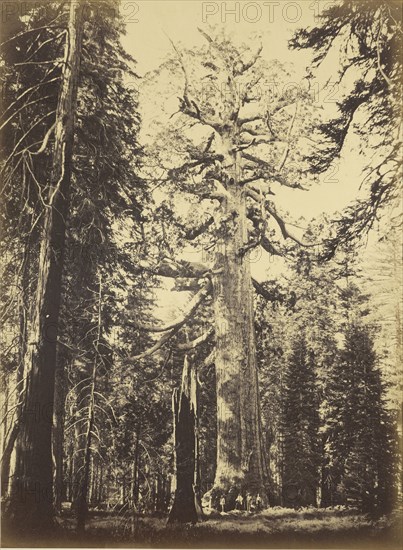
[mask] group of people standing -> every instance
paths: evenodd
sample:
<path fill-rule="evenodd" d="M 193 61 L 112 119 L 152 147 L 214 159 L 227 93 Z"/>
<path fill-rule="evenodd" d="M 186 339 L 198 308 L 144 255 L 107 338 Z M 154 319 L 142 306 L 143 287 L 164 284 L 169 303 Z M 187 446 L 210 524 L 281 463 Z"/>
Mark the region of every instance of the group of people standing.
<path fill-rule="evenodd" d="M 262 508 L 263 502 L 259 492 L 256 496 L 252 496 L 248 491 L 245 497 L 240 493 L 238 495 L 235 500 L 235 510 L 245 510 L 248 512 L 253 512 L 260 511 Z M 220 506 L 221 512 L 225 512 L 226 500 L 225 495 L 222 495 L 220 499 Z"/>

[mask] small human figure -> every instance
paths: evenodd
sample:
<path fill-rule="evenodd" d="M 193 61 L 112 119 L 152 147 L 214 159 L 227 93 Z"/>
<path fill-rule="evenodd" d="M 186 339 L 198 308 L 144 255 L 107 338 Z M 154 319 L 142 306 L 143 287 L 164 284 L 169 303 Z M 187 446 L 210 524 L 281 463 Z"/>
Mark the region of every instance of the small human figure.
<path fill-rule="evenodd" d="M 259 493 L 258 493 L 256 497 L 256 510 L 259 511 L 262 509 L 262 499 Z"/>
<path fill-rule="evenodd" d="M 223 494 L 220 499 L 220 501 L 221 511 L 224 512 L 225 510 L 225 497 Z"/>
<path fill-rule="evenodd" d="M 243 508 L 243 498 L 241 494 L 242 493 L 239 493 L 236 499 L 236 509 L 238 510 L 242 510 Z"/>
<path fill-rule="evenodd" d="M 247 512 L 251 512 L 252 497 L 250 493 L 248 492 L 246 496 L 246 508 Z"/>

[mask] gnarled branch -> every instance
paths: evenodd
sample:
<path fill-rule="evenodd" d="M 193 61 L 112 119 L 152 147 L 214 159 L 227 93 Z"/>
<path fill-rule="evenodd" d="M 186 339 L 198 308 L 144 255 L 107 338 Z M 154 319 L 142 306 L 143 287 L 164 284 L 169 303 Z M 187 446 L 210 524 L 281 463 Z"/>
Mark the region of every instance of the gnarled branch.
<path fill-rule="evenodd" d="M 196 348 L 197 346 L 206 341 L 214 334 L 214 330 L 215 329 L 211 328 L 209 330 L 205 331 L 202 335 L 191 341 L 183 343 L 184 344 L 179 344 L 175 347 L 180 350 L 191 350 Z"/>
<path fill-rule="evenodd" d="M 140 262 L 140 267 L 149 271 L 153 274 L 158 276 L 174 278 L 201 278 L 209 275 L 210 272 L 208 267 L 202 263 L 185 261 L 174 261 L 168 258 L 163 258 L 158 265 L 152 266 L 144 262 Z"/>
<path fill-rule="evenodd" d="M 289 183 L 269 162 L 254 155 L 245 152 L 241 152 L 242 157 L 256 164 L 264 169 L 266 171 L 262 171 L 261 176 L 262 179 L 270 179 L 276 181 L 282 185 L 290 188 L 302 190 L 307 190 L 298 183 L 294 184 Z"/>
<path fill-rule="evenodd" d="M 260 295 L 268 301 L 275 301 L 275 296 L 267 290 L 265 289 L 263 285 L 256 280 L 257 279 L 252 278 L 252 280 L 253 286 L 257 293 Z"/>
<path fill-rule="evenodd" d="M 307 244 L 302 241 L 289 231 L 286 223 L 283 219 L 278 213 L 274 205 L 274 204 L 268 202 L 266 205 L 266 209 L 277 223 L 279 227 L 284 238 L 285 239 L 289 238 L 299 245 L 305 247 L 311 247 L 315 245 L 311 244 Z"/>
<path fill-rule="evenodd" d="M 178 98 L 180 103 L 180 111 L 185 114 L 197 120 L 201 123 L 210 126 L 218 132 L 222 126 L 219 122 L 209 119 L 202 115 L 199 107 L 193 98 L 190 98 L 189 93 L 189 76 L 184 62 L 182 53 L 178 49 L 172 40 L 168 37 L 178 57 L 179 62 L 184 76 L 184 85 L 183 98 Z"/>
<path fill-rule="evenodd" d="M 283 257 L 286 254 L 284 254 L 275 247 L 273 245 L 268 238 L 264 235 L 260 240 L 260 244 L 265 251 L 272 255 Z"/>
<path fill-rule="evenodd" d="M 204 233 L 214 222 L 214 218 L 210 217 L 204 222 L 199 226 L 197 228 L 193 228 L 187 231 L 185 234 L 187 240 L 193 240 Z"/>
<path fill-rule="evenodd" d="M 298 102 L 296 102 L 295 107 L 294 115 L 293 115 L 287 134 L 287 143 L 283 154 L 279 164 L 277 168 L 276 169 L 277 172 L 280 172 L 283 168 L 286 162 L 289 153 L 290 147 L 290 143 L 292 130 L 297 116 L 298 110 Z"/>
<path fill-rule="evenodd" d="M 161 326 L 150 325 L 141 323 L 136 321 L 130 321 L 126 324 L 130 326 L 151 332 L 165 332 L 174 329 L 179 328 L 185 324 L 188 319 L 192 316 L 211 290 L 211 283 L 209 280 L 206 285 L 199 290 L 186 307 L 182 315 L 173 321 Z"/>

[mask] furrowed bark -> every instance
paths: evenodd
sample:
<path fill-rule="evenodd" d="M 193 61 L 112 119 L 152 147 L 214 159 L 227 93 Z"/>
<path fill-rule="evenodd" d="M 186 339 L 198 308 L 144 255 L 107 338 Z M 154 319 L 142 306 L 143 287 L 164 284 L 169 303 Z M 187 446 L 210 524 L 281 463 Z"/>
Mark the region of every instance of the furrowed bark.
<path fill-rule="evenodd" d="M 224 203 L 227 218 L 232 219 L 231 223 L 226 223 L 226 232 L 218 246 L 215 255 L 215 274 L 213 278 L 213 300 L 216 342 L 215 361 L 217 385 L 217 420 L 218 424 L 217 457 L 217 466 L 213 494 L 228 494 L 227 506 L 232 509 L 235 505 L 235 499 L 239 491 L 264 494 L 264 477 L 263 458 L 260 433 L 260 417 L 253 309 L 253 288 L 248 256 L 240 253 L 247 240 L 247 217 L 245 192 L 237 180 L 236 175 L 239 171 L 240 154 L 230 150 L 235 136 L 229 135 L 226 165 L 232 165 L 235 177 L 232 185 L 227 187 L 231 198 Z"/>
<path fill-rule="evenodd" d="M 64 70 L 56 115 L 55 140 L 49 199 L 45 214 L 40 247 L 38 281 L 30 336 L 25 357 L 25 371 L 27 375 L 22 421 L 16 444 L 16 465 L 7 512 L 7 526 L 15 530 L 41 534 L 52 525 L 54 519 L 51 440 L 57 340 L 66 224 L 69 208 L 69 198 L 75 118 L 77 99 L 77 83 L 80 64 L 83 22 L 82 17 L 82 2 L 71 2 Z"/>

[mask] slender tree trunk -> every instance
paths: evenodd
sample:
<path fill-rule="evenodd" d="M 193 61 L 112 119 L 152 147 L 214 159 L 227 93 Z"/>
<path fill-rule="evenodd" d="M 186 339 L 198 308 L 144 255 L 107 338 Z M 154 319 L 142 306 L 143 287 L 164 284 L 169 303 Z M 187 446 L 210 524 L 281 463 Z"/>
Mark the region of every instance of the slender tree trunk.
<path fill-rule="evenodd" d="M 20 428 L 18 419 L 14 425 L 8 437 L 4 447 L 2 455 L 1 470 L 1 485 L 2 495 L 4 496 L 8 493 L 9 485 L 10 474 L 11 458 L 17 436 Z"/>
<path fill-rule="evenodd" d="M 93 457 L 92 468 L 93 466 L 93 479 L 90 493 L 91 495 L 91 499 L 94 504 L 97 505 L 99 504 L 98 498 L 99 490 L 99 476 L 100 470 L 98 462 L 98 460 Z"/>
<path fill-rule="evenodd" d="M 53 482 L 51 441 L 57 340 L 58 330 L 66 220 L 68 214 L 75 115 L 77 100 L 77 84 L 81 53 L 82 31 L 82 3 L 72 2 L 66 42 L 66 56 L 56 117 L 54 155 L 50 191 L 48 200 L 52 205 L 46 209 L 39 258 L 39 267 L 37 291 L 30 337 L 25 358 L 25 372 L 27 376 L 21 426 L 16 441 L 16 466 L 7 513 L 9 526 L 14 530 L 40 533 L 52 526 L 54 514 L 53 499 Z"/>
<path fill-rule="evenodd" d="M 248 491 L 254 494 L 265 495 L 265 486 L 258 385 L 253 308 L 253 294 L 249 258 L 242 252 L 248 238 L 245 193 L 238 181 L 240 166 L 239 153 L 231 152 L 236 139 L 230 136 L 226 153 L 227 160 L 226 164 L 233 166 L 233 178 L 228 182 L 227 189 L 229 196 L 223 204 L 226 212 L 226 232 L 218 246 L 215 257 L 215 273 L 213 280 L 213 292 L 216 346 L 215 364 L 216 368 L 217 400 L 217 464 L 213 494 L 213 505 L 217 506 L 217 500 L 221 494 L 225 493 L 227 498 L 227 506 L 230 510 L 235 507 L 235 499 L 239 491 Z"/>
<path fill-rule="evenodd" d="M 198 409 L 199 397 L 199 386 L 197 376 L 197 366 L 194 362 L 190 372 L 190 398 L 194 413 L 194 438 L 195 444 L 194 459 L 195 463 L 194 468 L 194 481 L 193 481 L 195 496 L 195 504 L 198 518 L 200 519 L 203 515 L 201 503 L 201 477 L 200 456 L 199 425 L 199 413 Z"/>
<path fill-rule="evenodd" d="M 320 472 L 320 507 L 327 507 L 331 505 L 331 496 L 332 488 L 330 478 L 329 462 L 329 458 L 325 456 L 325 451 L 326 437 L 325 434 L 322 438 L 321 446 L 322 448 L 322 462 Z"/>
<path fill-rule="evenodd" d="M 102 464 L 99 464 L 99 477 L 98 494 L 97 499 L 98 497 L 98 502 L 102 503 L 104 498 L 103 483 L 103 471 Z"/>
<path fill-rule="evenodd" d="M 159 512 L 161 511 L 161 498 L 162 494 L 161 485 L 161 476 L 162 475 L 158 474 L 156 476 L 156 511 Z"/>
<path fill-rule="evenodd" d="M 67 472 L 66 477 L 67 477 L 66 500 L 71 503 L 73 499 L 74 475 L 74 444 L 71 442 L 69 446 L 67 464 Z"/>
<path fill-rule="evenodd" d="M 138 426 L 136 430 L 135 449 L 135 454 L 133 463 L 132 476 L 132 481 L 131 494 L 133 503 L 137 505 L 139 496 L 138 478 L 139 452 L 140 440 L 141 428 Z"/>
<path fill-rule="evenodd" d="M 152 505 L 151 509 L 153 513 L 154 512 L 156 511 L 156 493 L 157 495 L 156 486 L 156 481 L 154 477 L 153 477 L 151 482 L 152 486 Z"/>
<path fill-rule="evenodd" d="M 3 390 L 4 404 L 4 408 L 2 411 L 2 416 L 4 413 L 4 418 L 3 422 L 1 426 L 2 438 L 2 453 L 4 453 L 7 443 L 8 421 L 9 406 L 10 396 L 10 381 L 8 377 L 4 376 L 2 380 Z"/>
<path fill-rule="evenodd" d="M 137 467 L 136 460 L 133 460 L 132 465 L 132 473 L 130 489 L 130 495 L 131 501 L 135 506 L 136 504 L 136 483 Z"/>
<path fill-rule="evenodd" d="M 181 389 L 175 389 L 173 395 L 174 434 L 176 486 L 173 504 L 169 514 L 168 523 L 179 522 L 183 523 L 190 522 L 195 523 L 200 519 L 201 509 L 198 503 L 195 488 L 195 479 L 197 479 L 196 466 L 196 418 L 197 406 L 195 401 L 196 395 L 196 389 L 191 386 L 197 381 L 191 373 L 191 367 L 188 357 L 185 355 Z"/>
<path fill-rule="evenodd" d="M 119 494 L 120 504 L 123 505 L 124 503 L 124 485 L 125 481 L 124 476 L 122 478 L 118 477 Z"/>
<path fill-rule="evenodd" d="M 10 479 L 11 459 L 14 448 L 21 425 L 21 413 L 23 408 L 24 396 L 24 360 L 27 347 L 27 338 L 28 326 L 27 328 L 29 305 L 28 306 L 29 286 L 29 276 L 30 272 L 27 260 L 29 256 L 29 243 L 25 248 L 25 253 L 23 261 L 21 283 L 22 291 L 19 306 L 19 326 L 20 330 L 19 339 L 19 362 L 16 375 L 15 404 L 16 408 L 14 424 L 8 435 L 8 416 L 6 416 L 3 426 L 3 445 L 1 463 L 1 489 L 3 498 L 8 494 L 10 487 L 9 483 Z M 8 412 L 11 398 L 9 385 L 7 383 L 6 406 Z"/>
<path fill-rule="evenodd" d="M 81 532 L 85 530 L 85 526 L 88 512 L 88 496 L 92 451 L 92 443 L 94 430 L 95 414 L 95 399 L 97 376 L 97 371 L 99 359 L 99 346 L 102 330 L 102 280 L 101 277 L 99 281 L 98 302 L 98 321 L 96 338 L 94 343 L 95 351 L 90 383 L 88 390 L 84 386 L 83 390 L 89 392 L 88 396 L 87 419 L 85 425 L 83 456 L 83 460 L 78 479 L 77 487 L 78 491 L 76 507 L 77 527 L 77 531 Z M 123 478 L 123 498 L 125 489 L 125 481 Z"/>
<path fill-rule="evenodd" d="M 16 406 L 15 417 L 14 423 L 7 437 L 8 427 L 7 417 L 6 417 L 3 428 L 4 439 L 3 440 L 3 446 L 1 458 L 1 488 L 3 497 L 7 495 L 10 489 L 10 475 L 12 454 L 14 449 L 21 426 L 21 413 L 23 409 L 24 397 L 24 393 L 21 389 L 23 381 L 23 376 L 24 372 L 23 363 L 21 360 L 17 373 L 17 388 L 19 388 L 16 392 L 16 403 L 12 406 Z M 20 340 L 20 347 L 21 345 L 23 350 L 25 346 L 25 339 L 24 335 L 21 335 Z M 10 397 L 8 387 L 7 385 L 8 392 L 6 396 L 6 401 L 9 406 Z"/>
<path fill-rule="evenodd" d="M 66 387 L 65 380 L 65 353 L 59 355 L 60 363 L 56 371 L 55 384 L 54 408 L 52 442 L 52 446 L 54 465 L 54 505 L 56 513 L 60 515 L 61 509 L 63 486 L 63 453 L 64 427 Z"/>
<path fill-rule="evenodd" d="M 96 477 L 97 472 L 96 471 L 94 456 L 92 454 L 90 461 L 90 469 L 89 490 L 89 494 L 88 499 L 90 504 L 93 504 L 95 500 L 94 495 L 95 495 Z"/>
<path fill-rule="evenodd" d="M 89 416 L 86 436 L 85 441 L 84 459 L 82 475 L 78 485 L 78 496 L 76 508 L 77 526 L 77 531 L 81 532 L 85 530 L 86 521 L 88 512 L 88 503 L 87 501 L 90 471 L 91 453 L 92 432 L 94 417 L 92 408 L 89 412 Z"/>
<path fill-rule="evenodd" d="M 17 434 L 15 431 L 15 436 L 11 438 L 12 432 L 8 433 L 9 430 L 8 425 L 8 416 L 10 408 L 10 397 L 9 380 L 5 376 L 2 381 L 4 385 L 4 407 L 2 410 L 2 414 L 4 414 L 4 419 L 1 427 L 2 437 L 1 462 L 1 491 L 2 495 L 6 495 L 8 492 L 8 485 L 10 469 L 11 454 Z M 9 449 L 10 437 L 12 442 L 11 452 Z"/>
<path fill-rule="evenodd" d="M 168 511 L 170 506 L 171 496 L 171 475 L 168 475 L 168 477 L 166 481 L 165 503 L 165 511 Z"/>

